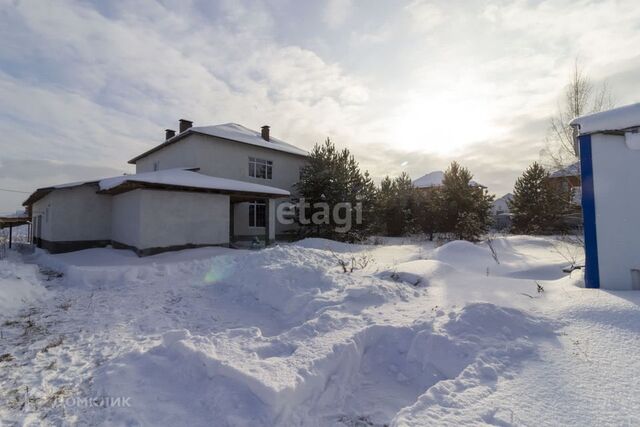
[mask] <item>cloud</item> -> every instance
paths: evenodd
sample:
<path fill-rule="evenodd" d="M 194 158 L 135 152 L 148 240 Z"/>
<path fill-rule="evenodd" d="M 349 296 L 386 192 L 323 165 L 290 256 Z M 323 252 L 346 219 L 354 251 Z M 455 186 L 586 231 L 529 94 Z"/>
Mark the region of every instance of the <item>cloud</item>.
<path fill-rule="evenodd" d="M 133 172 L 130 167 L 123 165 L 121 169 L 107 167 L 96 164 L 78 164 L 49 160 L 43 160 L 35 158 L 23 159 L 0 157 L 0 189 L 0 213 L 12 213 L 21 208 L 22 202 L 27 199 L 29 193 L 38 188 L 45 187 L 56 184 L 89 180 L 121 175 L 126 172 Z M 3 191 L 5 189 L 12 189 L 23 193 Z"/>
<path fill-rule="evenodd" d="M 351 12 L 353 7 L 352 0 L 328 0 L 326 4 L 323 16 L 323 20 L 329 27 L 334 29 L 344 24 Z"/>

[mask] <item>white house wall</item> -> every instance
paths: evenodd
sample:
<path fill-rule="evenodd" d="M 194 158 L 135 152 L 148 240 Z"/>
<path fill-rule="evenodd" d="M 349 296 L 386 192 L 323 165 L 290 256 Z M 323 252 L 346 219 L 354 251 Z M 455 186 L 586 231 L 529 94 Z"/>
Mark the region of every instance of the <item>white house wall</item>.
<path fill-rule="evenodd" d="M 229 243 L 229 195 L 209 194 L 173 191 L 149 190 L 136 190 L 136 196 L 140 198 L 139 235 L 138 249 L 159 248 L 188 245 L 220 245 Z"/>
<path fill-rule="evenodd" d="M 640 239 L 640 199 L 638 183 L 640 183 L 640 150 L 632 150 L 627 147 L 624 136 L 596 134 L 592 136 L 592 150 L 597 238 L 600 284 L 601 288 L 616 289 L 632 289 L 631 269 L 640 269 L 640 254 L 637 250 Z"/>
<path fill-rule="evenodd" d="M 200 168 L 199 172 L 207 175 L 255 183 L 280 188 L 295 193 L 293 185 L 299 181 L 300 168 L 305 164 L 305 158 L 284 152 L 198 134 L 193 134 L 181 140 L 149 155 L 137 161 L 136 166 L 136 173 L 153 171 L 156 161 L 160 170 L 181 167 L 195 167 Z M 248 157 L 255 157 L 273 161 L 273 179 L 262 179 L 249 176 L 248 165 Z"/>
<path fill-rule="evenodd" d="M 139 248 L 141 243 L 141 194 L 142 190 L 138 189 L 113 196 L 111 225 L 112 235 L 111 239 L 115 242 L 129 246 Z"/>
<path fill-rule="evenodd" d="M 96 185 L 86 185 L 72 188 L 54 190 L 33 204 L 33 216 L 42 215 L 41 239 L 51 242 L 96 241 L 109 240 L 111 233 L 111 197 L 95 193 L 98 189 Z"/>

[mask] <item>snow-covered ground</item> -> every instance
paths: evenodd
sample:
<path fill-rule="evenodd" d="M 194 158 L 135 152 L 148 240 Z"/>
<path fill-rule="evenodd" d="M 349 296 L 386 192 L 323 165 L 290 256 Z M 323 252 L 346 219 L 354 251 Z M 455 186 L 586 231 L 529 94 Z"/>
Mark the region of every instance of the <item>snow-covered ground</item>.
<path fill-rule="evenodd" d="M 14 254 L 0 265 L 0 424 L 69 425 L 309 426 L 456 425 L 636 425 L 640 423 L 640 308 L 640 294 L 583 289 L 580 271 L 567 275 L 561 271 L 579 251 L 552 238 L 500 237 L 493 241 L 497 262 L 487 244 L 452 242 L 437 248 L 432 243 L 388 238 L 383 245 L 351 245 L 315 239 L 258 251 L 205 248 L 139 258 L 127 251 L 95 249 L 60 255 L 36 254 L 22 259 Z"/>

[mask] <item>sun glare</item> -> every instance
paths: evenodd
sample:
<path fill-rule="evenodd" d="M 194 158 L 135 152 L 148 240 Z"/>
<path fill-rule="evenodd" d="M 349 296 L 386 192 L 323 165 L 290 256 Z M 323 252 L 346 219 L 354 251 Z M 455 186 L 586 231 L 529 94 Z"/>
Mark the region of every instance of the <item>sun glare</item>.
<path fill-rule="evenodd" d="M 430 152 L 444 155 L 455 153 L 471 144 L 494 138 L 501 134 L 501 128 L 494 125 L 493 115 L 488 102 L 482 99 L 462 96 L 452 96 L 448 94 L 438 96 L 426 95 L 421 99 L 414 99 L 400 107 L 393 120 L 392 127 L 392 138 L 395 146 L 405 150 Z"/>

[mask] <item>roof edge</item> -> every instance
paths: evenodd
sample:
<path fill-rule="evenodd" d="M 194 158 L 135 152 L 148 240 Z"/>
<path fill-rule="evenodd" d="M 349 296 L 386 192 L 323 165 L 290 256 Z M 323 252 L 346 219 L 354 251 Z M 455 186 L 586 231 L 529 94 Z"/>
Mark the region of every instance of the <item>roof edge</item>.
<path fill-rule="evenodd" d="M 131 164 L 135 164 L 139 160 L 176 142 L 190 134 L 196 133 L 202 135 L 213 138 L 240 143 L 248 145 L 254 145 L 242 141 L 215 135 L 211 135 L 193 128 L 189 128 L 183 132 L 131 159 L 126 163 Z M 309 156 L 305 155 L 277 149 L 255 145 L 256 147 L 265 148 L 263 149 L 278 151 L 295 156 L 306 158 Z"/>

